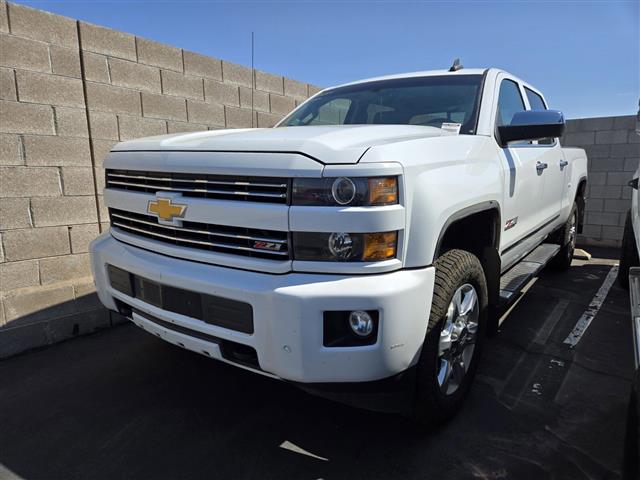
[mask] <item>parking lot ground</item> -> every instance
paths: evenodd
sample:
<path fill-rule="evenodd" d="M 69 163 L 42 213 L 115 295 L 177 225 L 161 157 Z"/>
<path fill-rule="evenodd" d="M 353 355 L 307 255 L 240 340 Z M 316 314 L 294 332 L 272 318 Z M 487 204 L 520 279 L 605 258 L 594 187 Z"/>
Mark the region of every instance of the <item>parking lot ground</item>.
<path fill-rule="evenodd" d="M 129 324 L 0 362 L 0 477 L 12 474 L 26 479 L 61 478 L 353 479 L 534 478 L 618 478 L 621 463 L 625 416 L 633 364 L 628 294 L 614 283 L 588 330 L 574 349 L 563 343 L 602 285 L 617 257 L 617 251 L 590 249 L 592 261 L 575 261 L 568 273 L 545 271 L 508 315 L 497 336 L 488 339 L 478 377 L 461 413 L 446 426 L 427 432 L 401 417 L 364 411 L 311 396 L 290 385 L 238 369 L 174 347 Z"/>

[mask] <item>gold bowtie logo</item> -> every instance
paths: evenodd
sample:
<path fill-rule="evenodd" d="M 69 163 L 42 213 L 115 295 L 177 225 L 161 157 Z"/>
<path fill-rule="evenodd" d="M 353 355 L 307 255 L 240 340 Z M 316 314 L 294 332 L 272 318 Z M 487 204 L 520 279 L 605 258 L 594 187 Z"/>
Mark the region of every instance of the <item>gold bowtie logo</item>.
<path fill-rule="evenodd" d="M 148 205 L 148 212 L 155 214 L 162 220 L 167 221 L 171 221 L 175 217 L 182 217 L 186 210 L 187 206 L 180 204 L 172 204 L 171 199 L 159 198 L 155 201 L 150 201 Z"/>

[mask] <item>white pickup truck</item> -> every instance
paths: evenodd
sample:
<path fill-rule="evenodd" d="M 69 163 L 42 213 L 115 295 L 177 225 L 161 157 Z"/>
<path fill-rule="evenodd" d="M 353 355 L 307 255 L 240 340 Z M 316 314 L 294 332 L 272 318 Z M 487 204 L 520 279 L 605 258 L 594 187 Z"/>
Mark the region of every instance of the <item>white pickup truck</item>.
<path fill-rule="evenodd" d="M 107 308 L 119 311 L 145 330 L 173 344 L 252 371 L 286 381 L 327 397 L 380 410 L 400 409 L 427 423 L 442 422 L 456 413 L 472 382 L 485 333 L 497 330 L 497 311 L 517 296 L 522 286 L 552 259 L 558 268 L 568 268 L 582 223 L 588 162 L 583 150 L 561 148 L 558 139 L 565 127 L 562 113 L 550 110 L 538 89 L 499 69 L 463 69 L 456 63 L 450 70 L 386 76 L 326 89 L 303 103 L 273 128 L 212 131 L 161 136 L 119 143 L 107 157 L 105 199 L 112 227 L 91 245 L 93 270 L 100 299 Z"/>

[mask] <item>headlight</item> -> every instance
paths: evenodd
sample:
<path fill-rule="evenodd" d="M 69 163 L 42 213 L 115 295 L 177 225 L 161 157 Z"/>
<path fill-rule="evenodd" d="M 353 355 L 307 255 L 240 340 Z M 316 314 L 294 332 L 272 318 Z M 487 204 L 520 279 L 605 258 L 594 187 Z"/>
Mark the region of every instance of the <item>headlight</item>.
<path fill-rule="evenodd" d="M 336 232 L 332 233 L 298 232 L 293 232 L 293 242 L 294 260 L 315 261 L 360 262 L 388 260 L 396 257 L 398 235 L 396 230 L 392 232 L 372 233 L 356 233 Z"/>
<path fill-rule="evenodd" d="M 292 205 L 317 206 L 376 206 L 398 204 L 398 194 L 397 177 L 375 177 L 369 178 L 357 177 L 351 178 L 339 177 L 337 178 L 297 178 L 293 180 L 292 199 Z"/>

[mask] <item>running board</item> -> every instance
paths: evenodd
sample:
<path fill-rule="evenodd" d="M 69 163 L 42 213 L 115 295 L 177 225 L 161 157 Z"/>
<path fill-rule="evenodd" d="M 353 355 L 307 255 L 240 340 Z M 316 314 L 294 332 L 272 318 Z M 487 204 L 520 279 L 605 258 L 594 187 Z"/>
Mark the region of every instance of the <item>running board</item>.
<path fill-rule="evenodd" d="M 544 267 L 556 254 L 560 250 L 560 246 L 555 244 L 541 244 L 524 258 L 517 264 L 501 276 L 500 283 L 500 299 L 502 304 L 508 304 L 515 299 L 517 295 L 528 282 L 540 272 Z"/>

